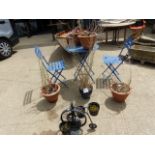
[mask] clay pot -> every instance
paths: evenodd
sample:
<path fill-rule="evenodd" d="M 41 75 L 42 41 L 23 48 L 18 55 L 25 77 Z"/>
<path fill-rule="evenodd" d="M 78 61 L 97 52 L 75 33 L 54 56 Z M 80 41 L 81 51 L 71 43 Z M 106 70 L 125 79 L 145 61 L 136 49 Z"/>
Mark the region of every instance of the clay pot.
<path fill-rule="evenodd" d="M 127 86 L 129 90 L 126 92 L 120 92 L 116 91 L 116 88 L 115 90 L 117 83 L 113 83 L 115 84 L 111 84 L 113 85 L 110 87 L 113 98 L 116 102 L 123 103 L 124 103 L 126 99 L 130 93 L 131 87 L 130 89 L 129 85 L 126 84 L 126 86 Z"/>
<path fill-rule="evenodd" d="M 80 40 L 78 37 L 79 33 L 73 33 L 72 35 L 76 46 L 80 46 L 81 45 Z"/>
<path fill-rule="evenodd" d="M 46 93 L 45 88 L 46 87 L 42 87 L 41 91 L 43 91 L 41 93 L 44 98 L 45 96 L 45 98 L 48 102 L 53 103 L 57 101 L 58 100 L 58 96 L 60 91 L 60 86 L 57 84 L 51 84 L 53 88 L 54 86 L 56 90 L 55 91 L 50 93 Z"/>
<path fill-rule="evenodd" d="M 94 33 L 89 35 L 85 35 L 83 34 L 78 36 L 79 39 L 82 46 L 86 49 L 92 49 L 95 43 L 96 39 L 96 34 Z"/>
<path fill-rule="evenodd" d="M 145 25 L 141 25 L 143 26 L 130 26 L 130 30 L 132 31 L 132 35 L 134 39 L 138 39 L 142 34 L 143 30 L 144 32 Z"/>

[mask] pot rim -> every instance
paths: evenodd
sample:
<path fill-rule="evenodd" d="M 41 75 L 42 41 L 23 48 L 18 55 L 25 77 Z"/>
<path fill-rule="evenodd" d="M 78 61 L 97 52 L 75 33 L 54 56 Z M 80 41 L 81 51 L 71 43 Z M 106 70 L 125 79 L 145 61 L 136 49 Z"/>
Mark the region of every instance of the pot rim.
<path fill-rule="evenodd" d="M 95 32 L 90 35 L 89 36 L 80 34 L 77 36 L 80 38 L 85 38 L 96 37 L 97 35 Z"/>
<path fill-rule="evenodd" d="M 56 84 L 50 84 L 52 85 L 56 85 L 58 87 L 56 91 L 48 94 L 43 92 L 43 86 L 41 89 L 42 92 L 40 93 L 44 96 L 49 96 L 53 95 L 51 96 L 55 95 L 60 92 L 60 85 L 55 83 Z"/>
<path fill-rule="evenodd" d="M 128 84 L 129 88 L 129 91 L 125 92 L 119 92 L 114 90 L 112 86 L 115 84 L 117 83 L 115 83 L 111 85 L 110 88 L 111 91 L 120 95 L 123 95 L 130 94 L 131 90 L 131 88 Z M 126 84 L 126 83 L 125 82 L 125 84 Z"/>

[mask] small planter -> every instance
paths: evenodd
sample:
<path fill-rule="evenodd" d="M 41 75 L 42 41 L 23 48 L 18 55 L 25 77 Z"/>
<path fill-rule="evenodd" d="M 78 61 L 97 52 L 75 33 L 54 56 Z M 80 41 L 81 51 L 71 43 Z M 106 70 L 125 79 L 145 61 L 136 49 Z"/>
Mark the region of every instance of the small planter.
<path fill-rule="evenodd" d="M 83 34 L 78 36 L 79 39 L 82 46 L 86 49 L 92 49 L 95 43 L 96 39 L 96 34 L 94 33 L 89 34 L 91 35 L 85 35 Z"/>
<path fill-rule="evenodd" d="M 100 105 L 96 102 L 93 102 L 89 103 L 88 109 L 90 114 L 90 115 L 95 116 L 97 116 L 100 109 Z"/>
<path fill-rule="evenodd" d="M 79 88 L 79 91 L 82 97 L 82 98 L 87 99 L 89 99 L 91 95 L 93 90 L 93 86 L 92 85 L 88 88 Z"/>
<path fill-rule="evenodd" d="M 130 86 L 124 83 L 116 83 L 114 84 L 110 87 L 113 97 L 116 102 L 120 102 L 121 103 L 125 102 L 126 99 L 130 93 L 131 88 L 130 87 Z M 119 86 L 119 91 L 117 90 L 118 88 Z M 125 90 L 122 89 L 123 87 L 124 89 Z"/>
<path fill-rule="evenodd" d="M 51 84 L 52 86 L 50 87 L 54 88 L 54 91 L 50 92 L 52 93 L 47 93 L 45 87 L 42 87 L 41 92 L 42 90 L 42 96 L 45 97 L 45 98 L 48 102 L 53 103 L 57 101 L 58 100 L 58 96 L 60 91 L 60 86 L 57 84 Z"/>

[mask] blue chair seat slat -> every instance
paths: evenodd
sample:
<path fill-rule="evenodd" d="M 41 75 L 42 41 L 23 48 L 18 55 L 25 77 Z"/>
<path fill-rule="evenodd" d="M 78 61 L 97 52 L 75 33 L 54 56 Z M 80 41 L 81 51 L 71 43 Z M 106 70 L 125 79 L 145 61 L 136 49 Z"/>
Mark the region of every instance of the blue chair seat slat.
<path fill-rule="evenodd" d="M 65 65 L 63 60 L 61 60 L 60 64 L 61 62 L 61 68 L 64 69 L 65 69 Z"/>
<path fill-rule="evenodd" d="M 60 70 L 59 61 L 57 61 L 56 63 L 55 61 L 56 70 Z"/>
<path fill-rule="evenodd" d="M 63 70 L 64 68 L 64 62 L 65 61 L 61 60 L 58 62 L 59 66 L 59 70 Z"/>
<path fill-rule="evenodd" d="M 54 71 L 59 70 L 63 70 L 65 68 L 64 63 L 64 61 L 62 60 L 61 60 L 54 62 L 50 63 L 49 67 L 48 68 L 49 70 Z"/>
<path fill-rule="evenodd" d="M 58 63 L 59 63 L 59 68 L 60 70 L 64 68 L 63 67 L 61 63 L 61 59 Z"/>
<path fill-rule="evenodd" d="M 59 71 L 61 68 L 60 61 L 57 61 L 57 67 Z"/>
<path fill-rule="evenodd" d="M 58 68 L 60 71 L 61 66 L 60 61 L 57 61 Z"/>
<path fill-rule="evenodd" d="M 57 70 L 58 70 L 57 62 L 54 62 L 53 65 L 54 65 L 54 69 Z"/>
<path fill-rule="evenodd" d="M 53 71 L 53 69 L 54 71 L 53 66 L 51 62 L 48 67 L 49 72 L 50 71 Z"/>
<path fill-rule="evenodd" d="M 58 70 L 57 63 L 55 61 L 53 64 L 54 70 Z"/>

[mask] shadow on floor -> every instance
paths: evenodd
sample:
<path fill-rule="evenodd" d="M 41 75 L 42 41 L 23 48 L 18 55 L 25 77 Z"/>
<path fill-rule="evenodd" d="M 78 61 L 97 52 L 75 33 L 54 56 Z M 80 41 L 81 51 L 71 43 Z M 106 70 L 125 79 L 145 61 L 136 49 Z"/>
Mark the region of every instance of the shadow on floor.
<path fill-rule="evenodd" d="M 113 80 L 109 78 L 107 79 L 101 78 L 97 78 L 96 81 L 96 89 L 110 89 L 110 87 L 113 82 Z"/>
<path fill-rule="evenodd" d="M 23 104 L 24 106 L 31 103 L 32 99 L 32 96 L 33 90 L 30 90 L 26 92 L 24 97 Z"/>
<path fill-rule="evenodd" d="M 118 113 L 119 113 L 125 109 L 126 107 L 126 103 L 118 103 L 114 101 L 112 97 L 110 97 L 106 99 L 105 102 L 105 106 L 109 109 Z"/>
<path fill-rule="evenodd" d="M 57 103 L 50 103 L 44 99 L 43 99 L 39 101 L 36 106 L 39 111 L 48 111 L 54 108 L 56 104 Z"/>
<path fill-rule="evenodd" d="M 107 44 L 103 43 L 98 43 L 99 45 L 99 50 L 110 51 L 120 50 L 121 49 L 123 44 L 115 45 L 110 44 L 112 43 L 105 43 Z"/>
<path fill-rule="evenodd" d="M 18 45 L 13 49 L 18 50 L 31 48 L 34 48 L 36 46 L 42 47 L 49 46 L 53 46 L 57 45 L 57 42 L 43 42 L 45 43 L 40 43 L 36 44 L 32 43 L 34 44 L 24 44 L 26 45 L 18 43 L 20 44 Z"/>
<path fill-rule="evenodd" d="M 155 64 L 147 62 L 146 62 L 143 64 L 141 64 L 141 62 L 137 60 L 131 59 L 131 65 L 135 65 L 141 68 L 145 68 L 153 70 L 155 69 Z"/>
<path fill-rule="evenodd" d="M 50 121 L 52 121 L 57 118 L 60 117 L 57 113 L 55 109 L 51 110 L 50 109 L 47 113 L 47 116 Z"/>
<path fill-rule="evenodd" d="M 59 46 L 60 47 L 56 48 L 56 50 L 52 52 L 52 53 L 49 59 L 49 62 L 56 61 L 62 59 L 63 59 L 65 63 L 65 67 L 67 67 L 64 69 L 70 69 L 74 67 L 74 66 L 78 64 L 78 62 L 79 62 L 77 58 L 79 56 L 77 55 L 73 55 L 67 52 L 61 47 Z"/>
<path fill-rule="evenodd" d="M 88 103 L 89 99 L 83 99 L 80 94 L 79 91 L 78 81 L 75 81 L 73 79 L 66 81 L 66 82 L 69 87 L 70 88 L 64 87 L 63 86 L 60 92 L 63 99 L 70 102 L 74 102 L 75 106 L 87 104 L 85 103 Z"/>
<path fill-rule="evenodd" d="M 11 56 L 6 58 L 1 58 L 0 56 L 0 61 L 7 61 L 5 60 L 11 58 L 15 53 L 16 55 L 18 51 L 13 50 L 12 53 L 12 55 Z"/>
<path fill-rule="evenodd" d="M 110 84 L 111 86 L 112 82 L 111 79 L 104 80 L 103 78 L 97 78 L 96 81 L 96 89 L 98 89 L 107 97 L 111 97 Z"/>
<path fill-rule="evenodd" d="M 57 132 L 59 131 L 47 130 L 45 131 L 43 131 L 39 133 L 33 133 L 33 135 L 57 135 Z"/>

